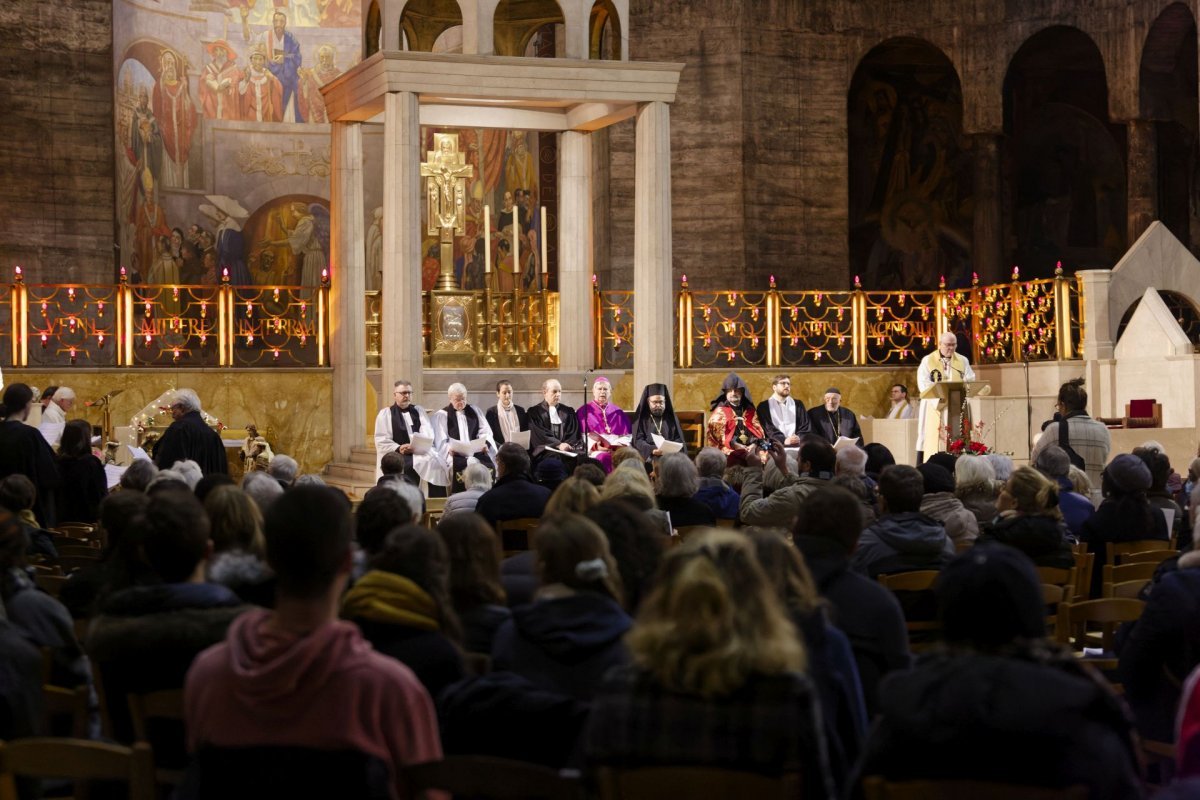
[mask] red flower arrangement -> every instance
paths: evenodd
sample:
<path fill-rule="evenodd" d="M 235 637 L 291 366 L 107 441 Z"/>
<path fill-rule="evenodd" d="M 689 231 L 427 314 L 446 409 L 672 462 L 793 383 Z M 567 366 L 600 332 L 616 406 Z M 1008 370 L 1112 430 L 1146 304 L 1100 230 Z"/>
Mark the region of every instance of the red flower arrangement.
<path fill-rule="evenodd" d="M 947 447 L 947 452 L 957 456 L 966 454 L 973 455 L 985 455 L 992 452 L 990 448 L 982 441 L 974 440 L 968 441 L 961 438 L 949 441 Z"/>

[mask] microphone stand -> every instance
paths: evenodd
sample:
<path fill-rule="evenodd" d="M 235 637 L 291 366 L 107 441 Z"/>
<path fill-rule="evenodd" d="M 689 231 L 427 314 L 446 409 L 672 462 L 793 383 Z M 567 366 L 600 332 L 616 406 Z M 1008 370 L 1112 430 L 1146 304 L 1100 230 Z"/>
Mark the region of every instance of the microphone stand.
<path fill-rule="evenodd" d="M 1030 386 L 1029 367 L 1029 363 L 1027 359 L 1022 359 L 1024 375 L 1027 409 L 1027 444 L 1029 453 L 1032 454 L 1032 404 Z"/>

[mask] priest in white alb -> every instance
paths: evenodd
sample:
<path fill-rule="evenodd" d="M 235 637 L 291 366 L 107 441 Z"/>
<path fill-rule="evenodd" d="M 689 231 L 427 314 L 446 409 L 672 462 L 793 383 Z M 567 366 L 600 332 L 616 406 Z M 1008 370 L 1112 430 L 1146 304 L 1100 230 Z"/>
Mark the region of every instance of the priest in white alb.
<path fill-rule="evenodd" d="M 956 352 L 957 338 L 954 333 L 948 331 L 941 334 L 937 350 L 923 358 L 918 369 L 918 388 L 922 394 L 936 383 L 943 381 L 974 381 L 976 377 L 967 358 Z M 945 437 L 942 428 L 948 428 L 951 414 L 957 422 L 961 409 L 939 408 L 939 399 L 922 399 L 919 409 L 918 425 L 917 460 L 920 464 L 925 457 L 941 450 Z"/>
<path fill-rule="evenodd" d="M 381 410 L 377 416 L 374 435 L 377 458 L 376 479 L 382 474 L 379 464 L 385 454 L 395 451 L 404 457 L 404 477 L 411 482 L 419 484 L 427 496 L 444 497 L 449 480 L 448 470 L 439 454 L 436 431 L 424 409 L 412 402 L 412 383 L 402 379 L 394 384 L 394 403 Z"/>

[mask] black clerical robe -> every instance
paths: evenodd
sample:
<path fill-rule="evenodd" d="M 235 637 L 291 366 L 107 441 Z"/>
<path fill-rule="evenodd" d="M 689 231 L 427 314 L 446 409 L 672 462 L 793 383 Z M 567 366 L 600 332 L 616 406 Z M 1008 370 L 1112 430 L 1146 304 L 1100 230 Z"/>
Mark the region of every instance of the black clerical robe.
<path fill-rule="evenodd" d="M 558 450 L 561 443 L 571 444 L 573 452 L 578 453 L 582 452 L 583 445 L 575 409 L 561 403 L 556 406 L 557 413 L 561 421 L 559 425 L 551 425 L 548 404 L 544 401 L 528 410 L 529 426 L 531 433 L 531 455 L 534 461 L 542 458 L 547 450 Z"/>
<path fill-rule="evenodd" d="M 36 488 L 36 497 L 33 509 L 36 518 L 43 528 L 53 527 L 56 523 L 56 495 L 61 479 L 53 451 L 38 429 L 15 419 L 0 422 L 0 479 L 16 473 L 30 478 Z"/>
<path fill-rule="evenodd" d="M 499 411 L 497 406 L 492 406 L 486 410 L 485 415 L 487 421 L 492 431 L 493 437 L 497 445 L 497 447 L 505 442 L 500 422 Z M 525 409 L 519 405 L 513 404 L 513 408 L 516 413 L 520 432 L 530 430 L 529 416 Z"/>
<path fill-rule="evenodd" d="M 809 421 L 813 432 L 823 437 L 832 444 L 836 442 L 839 436 L 843 436 L 853 439 L 861 446 L 863 442 L 860 427 L 855 414 L 844 407 L 839 407 L 836 412 L 828 412 L 823 404 L 808 411 Z M 833 420 L 836 416 L 838 423 L 835 431 Z"/>
<path fill-rule="evenodd" d="M 758 404 L 756 411 L 758 420 L 762 427 L 766 437 L 780 444 L 785 443 L 786 437 L 783 431 L 776 427 L 772 419 L 770 397 Z M 801 437 L 811 432 L 809 413 L 802 402 L 793 398 L 788 398 L 793 400 L 795 404 L 795 426 L 794 435 Z"/>
<path fill-rule="evenodd" d="M 664 413 L 662 417 L 657 419 L 648 413 L 635 419 L 633 432 L 632 445 L 637 449 L 644 459 L 651 459 L 653 451 L 657 448 L 652 435 L 658 435 L 667 440 L 681 443 L 685 443 L 679 422 L 675 414 L 668 414 Z"/>
<path fill-rule="evenodd" d="M 225 449 L 219 434 L 206 423 L 199 411 L 189 411 L 170 425 L 154 449 L 154 462 L 161 469 L 168 469 L 178 461 L 191 460 L 196 462 L 204 475 L 216 473 L 228 474 L 228 464 Z"/>

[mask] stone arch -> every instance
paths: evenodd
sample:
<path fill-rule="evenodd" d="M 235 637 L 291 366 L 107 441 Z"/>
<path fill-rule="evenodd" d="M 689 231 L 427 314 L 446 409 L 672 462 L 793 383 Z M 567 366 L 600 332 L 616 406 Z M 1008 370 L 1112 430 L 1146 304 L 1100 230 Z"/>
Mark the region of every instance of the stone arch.
<path fill-rule="evenodd" d="M 364 60 L 382 49 L 382 35 L 383 31 L 381 10 L 377 0 L 371 0 L 364 17 L 362 52 Z"/>
<path fill-rule="evenodd" d="M 588 29 L 588 58 L 602 60 L 622 60 L 624 56 L 623 44 L 625 33 L 622 19 L 612 0 L 595 0 L 590 10 Z"/>
<path fill-rule="evenodd" d="M 407 45 L 405 49 L 413 51 L 432 52 L 434 44 L 442 33 L 454 27 L 463 26 L 464 22 L 461 3 L 457 0 L 408 0 L 404 3 L 399 22 L 401 31 L 401 42 Z"/>
<path fill-rule="evenodd" d="M 969 155 L 962 148 L 963 97 L 958 71 L 943 51 L 924 39 L 899 36 L 875 45 L 858 63 L 847 92 L 849 235 L 850 269 L 870 288 L 936 288 L 942 275 L 951 286 L 970 280 L 971 219 L 969 215 L 972 173 Z"/>
<path fill-rule="evenodd" d="M 563 25 L 568 44 L 570 39 L 567 29 L 567 10 L 559 0 L 501 0 L 495 7 L 492 18 L 493 48 L 496 55 L 513 56 L 524 56 L 534 36 L 547 25 Z"/>
<path fill-rule="evenodd" d="M 1063 25 L 1044 28 L 1025 40 L 1008 65 L 1003 86 L 1004 153 L 1011 195 L 1006 223 L 1011 227 L 1006 240 L 1015 242 L 1008 259 L 1030 277 L 1049 277 L 1060 260 L 1071 269 L 1081 265 L 1110 267 L 1126 249 L 1126 130 L 1109 120 L 1109 88 L 1103 55 L 1093 39 L 1078 28 Z"/>

